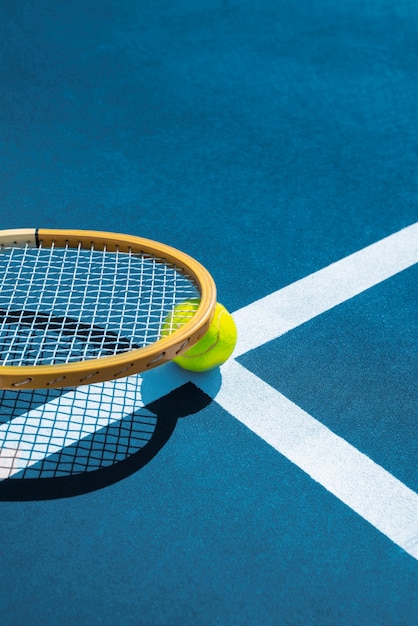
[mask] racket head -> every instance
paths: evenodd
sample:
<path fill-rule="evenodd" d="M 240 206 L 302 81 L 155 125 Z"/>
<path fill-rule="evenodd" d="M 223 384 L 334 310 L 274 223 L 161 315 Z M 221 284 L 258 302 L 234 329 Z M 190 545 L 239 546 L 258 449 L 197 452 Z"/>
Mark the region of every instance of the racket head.
<path fill-rule="evenodd" d="M 8 267 L 0 284 L 0 389 L 71 387 L 116 379 L 145 371 L 169 361 L 198 341 L 208 330 L 216 303 L 216 286 L 209 272 L 192 257 L 170 246 L 137 236 L 97 231 L 41 229 L 0 230 L 0 263 Z M 129 281 L 134 282 L 138 300 L 138 316 L 146 313 L 158 319 L 152 340 L 137 340 L 136 334 L 126 336 L 123 321 L 113 320 L 103 334 L 101 341 L 106 349 L 101 351 L 98 357 L 90 358 L 88 349 L 83 352 L 88 355 L 65 363 L 62 355 L 46 365 L 36 352 L 36 344 L 43 343 L 42 335 L 62 329 L 66 341 L 81 342 L 86 339 L 86 332 L 92 342 L 102 331 L 101 320 L 114 314 L 107 314 L 106 293 L 118 291 L 118 307 L 129 292 L 132 317 L 132 295 Z M 166 317 L 179 302 L 194 296 L 199 301 L 192 317 L 182 326 L 163 336 L 162 329 Z M 85 311 L 75 316 L 74 305 L 62 304 L 71 298 L 82 306 L 83 295 L 88 301 L 92 289 L 95 295 L 96 320 L 87 319 Z M 15 351 L 23 350 L 28 340 L 32 342 L 24 357 L 16 358 L 6 351 L 10 327 Z M 105 295 L 98 295 L 98 285 L 103 279 L 109 262 L 113 273 L 117 264 L 117 279 L 109 275 Z M 58 255 L 53 271 L 46 266 L 39 273 L 40 256 L 50 257 Z M 76 286 L 80 279 L 80 270 L 75 269 L 79 256 L 83 258 L 85 278 L 82 287 Z M 62 287 L 57 288 L 53 283 L 57 281 L 54 272 L 67 276 Z M 58 295 L 43 295 L 44 281 L 51 283 L 47 289 L 57 289 Z M 22 301 L 22 290 L 31 289 L 31 296 Z M 137 329 L 146 324 L 145 317 L 135 322 Z M 116 342 L 115 335 L 119 343 L 109 356 L 106 351 Z M 128 273 L 130 277 L 125 287 L 123 273 Z M 66 267 L 68 256 L 71 260 L 68 277 Z M 14 254 L 17 259 L 14 266 L 9 258 Z M 25 263 L 19 261 L 19 255 L 25 257 Z M 109 297 L 109 311 L 114 306 Z M 20 296 L 13 302 L 14 295 L 20 292 Z M 117 286 L 109 287 L 113 279 Z M 40 334 L 35 341 L 34 333 Z M 119 269 L 124 265 L 130 269 Z"/>

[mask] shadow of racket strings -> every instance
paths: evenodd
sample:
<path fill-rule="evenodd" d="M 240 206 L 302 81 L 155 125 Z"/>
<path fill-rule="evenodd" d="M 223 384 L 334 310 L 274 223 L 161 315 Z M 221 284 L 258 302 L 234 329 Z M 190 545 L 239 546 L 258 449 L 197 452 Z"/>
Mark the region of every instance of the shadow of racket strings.
<path fill-rule="evenodd" d="M 186 383 L 158 400 L 144 405 L 142 398 L 142 376 L 136 376 L 72 389 L 28 390 L 15 391 L 0 390 L 0 500 L 31 500 L 69 497 L 104 487 L 124 478 L 141 468 L 153 458 L 170 438 L 178 418 L 196 412 L 211 402 L 211 398 L 191 383 Z"/>

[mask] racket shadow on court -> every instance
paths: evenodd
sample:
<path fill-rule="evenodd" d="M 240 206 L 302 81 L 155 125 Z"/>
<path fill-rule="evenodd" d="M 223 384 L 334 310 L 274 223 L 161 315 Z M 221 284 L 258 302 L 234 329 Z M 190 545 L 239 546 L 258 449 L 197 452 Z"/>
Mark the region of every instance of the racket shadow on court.
<path fill-rule="evenodd" d="M 55 499 L 76 496 L 100 489 L 113 484 L 138 471 L 153 459 L 169 440 L 176 426 L 178 419 L 198 412 L 210 404 L 220 386 L 220 372 L 216 370 L 210 373 L 211 388 L 210 396 L 186 379 L 176 388 L 157 399 L 156 389 L 147 389 L 147 377 L 138 375 L 119 380 L 70 389 L 10 391 L 0 389 L 0 501 L 25 501 Z M 151 387 L 158 387 L 159 375 L 163 383 L 164 372 L 153 375 Z"/>

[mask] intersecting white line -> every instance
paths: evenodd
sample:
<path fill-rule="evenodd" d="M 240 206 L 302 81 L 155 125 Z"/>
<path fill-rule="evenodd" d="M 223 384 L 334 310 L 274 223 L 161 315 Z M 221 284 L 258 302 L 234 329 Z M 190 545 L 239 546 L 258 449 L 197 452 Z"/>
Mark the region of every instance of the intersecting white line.
<path fill-rule="evenodd" d="M 289 400 L 232 359 L 222 367 L 222 386 L 215 399 L 221 406 L 374 526 L 413 557 L 418 559 L 418 495 L 384 469 Z M 239 310 L 233 315 L 240 335 L 234 357 L 256 348 L 404 270 L 418 262 L 418 222 L 313 274 Z"/>
<path fill-rule="evenodd" d="M 222 368 L 222 385 L 214 397 L 212 377 L 184 373 L 169 365 L 165 376 L 158 370 L 152 373 L 154 389 L 166 393 L 190 379 L 213 398 L 227 411 L 347 505 L 414 558 L 418 560 L 418 495 L 391 474 L 237 362 L 237 357 L 274 339 L 404 270 L 418 262 L 418 227 L 417 223 L 353 254 L 234 313 L 239 338 L 234 356 Z"/>

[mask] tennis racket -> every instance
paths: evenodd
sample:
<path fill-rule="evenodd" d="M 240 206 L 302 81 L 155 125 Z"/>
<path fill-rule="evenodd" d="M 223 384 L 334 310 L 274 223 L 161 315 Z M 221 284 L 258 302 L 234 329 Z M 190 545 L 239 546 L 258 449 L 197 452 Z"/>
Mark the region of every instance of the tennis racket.
<path fill-rule="evenodd" d="M 216 303 L 216 289 L 213 279 L 205 268 L 191 257 L 169 246 L 134 236 L 92 231 L 37 229 L 0 230 L 0 389 L 58 388 L 73 387 L 122 378 L 147 370 L 171 360 L 195 343 L 204 335 L 209 327 Z M 167 326 L 170 315 L 178 305 L 191 299 L 196 300 L 196 307 L 182 325 Z"/>

